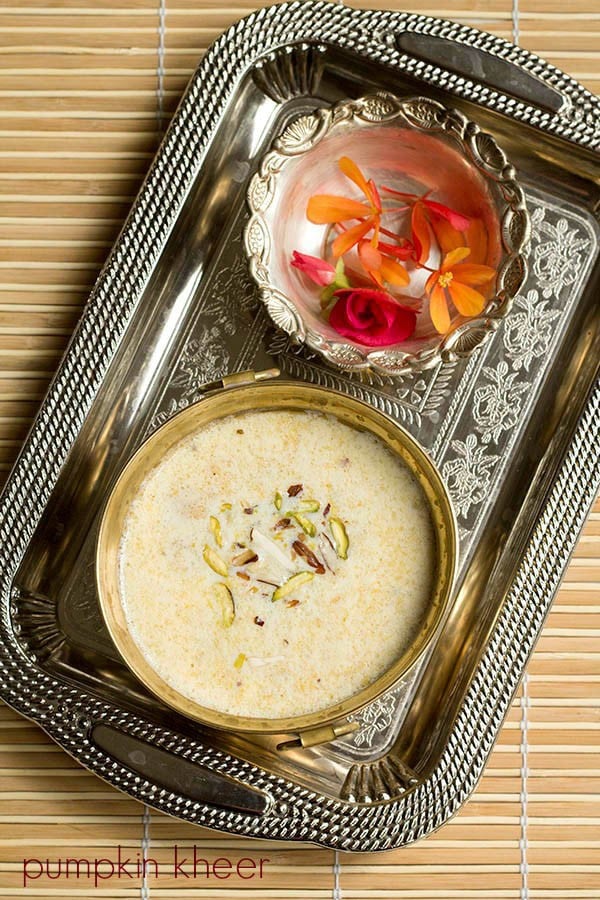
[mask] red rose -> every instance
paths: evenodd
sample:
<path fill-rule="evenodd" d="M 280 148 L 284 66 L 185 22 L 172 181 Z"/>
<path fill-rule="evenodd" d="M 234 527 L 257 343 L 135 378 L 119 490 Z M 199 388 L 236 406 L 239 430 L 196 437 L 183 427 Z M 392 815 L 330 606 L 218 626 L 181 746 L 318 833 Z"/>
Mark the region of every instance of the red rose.
<path fill-rule="evenodd" d="M 416 325 L 416 310 L 402 305 L 389 295 L 381 291 L 367 288 L 336 290 L 335 295 L 338 299 L 331 311 L 329 321 L 333 328 L 343 336 L 366 346 L 387 346 L 399 343 L 412 336 Z"/>

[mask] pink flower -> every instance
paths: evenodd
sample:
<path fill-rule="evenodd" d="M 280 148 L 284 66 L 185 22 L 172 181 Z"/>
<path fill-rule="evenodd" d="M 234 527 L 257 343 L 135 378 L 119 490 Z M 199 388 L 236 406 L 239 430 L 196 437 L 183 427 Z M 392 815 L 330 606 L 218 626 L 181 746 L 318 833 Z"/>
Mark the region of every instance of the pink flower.
<path fill-rule="evenodd" d="M 323 259 L 296 251 L 294 250 L 291 265 L 303 272 L 314 282 L 318 285 L 325 287 L 331 284 L 335 278 L 336 272 L 335 267 Z"/>
<path fill-rule="evenodd" d="M 330 313 L 329 322 L 339 334 L 366 346 L 387 346 L 399 343 L 412 336 L 416 325 L 416 310 L 402 305 L 389 295 L 381 291 L 366 288 L 336 290 L 335 295 L 338 299 Z"/>

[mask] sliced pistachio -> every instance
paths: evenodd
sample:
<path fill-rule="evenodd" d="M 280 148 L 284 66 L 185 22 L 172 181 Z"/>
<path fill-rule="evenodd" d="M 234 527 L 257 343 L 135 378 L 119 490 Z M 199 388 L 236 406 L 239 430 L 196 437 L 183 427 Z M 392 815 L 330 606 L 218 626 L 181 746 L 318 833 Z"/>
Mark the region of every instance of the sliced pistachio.
<path fill-rule="evenodd" d="M 272 600 L 276 601 L 287 596 L 303 585 L 311 581 L 314 577 L 314 573 L 308 572 L 301 572 L 292 576 L 275 590 L 272 596 Z"/>
<path fill-rule="evenodd" d="M 281 493 L 277 491 L 274 498 L 274 504 L 277 511 L 281 510 L 282 502 L 283 499 Z"/>
<path fill-rule="evenodd" d="M 234 667 L 240 670 L 247 658 L 245 654 L 243 653 L 239 653 L 234 662 Z"/>
<path fill-rule="evenodd" d="M 307 535 L 313 537 L 316 535 L 317 531 L 315 524 L 303 514 L 299 512 L 290 511 L 285 514 L 286 516 L 294 519 Z"/>
<path fill-rule="evenodd" d="M 320 504 L 317 500 L 311 499 L 301 500 L 299 507 L 301 511 L 308 512 L 316 512 L 320 509 Z"/>
<path fill-rule="evenodd" d="M 338 557 L 345 560 L 347 556 L 349 545 L 349 540 L 344 523 L 338 517 L 330 517 L 329 522 L 331 530 L 335 543 L 336 552 Z"/>
<path fill-rule="evenodd" d="M 213 591 L 214 595 L 220 604 L 222 613 L 222 620 L 224 627 L 230 627 L 234 621 L 235 615 L 235 607 L 233 597 L 229 588 L 224 583 L 217 583 L 213 585 Z"/>
<path fill-rule="evenodd" d="M 224 512 L 232 509 L 232 504 L 228 502 L 224 502 L 221 504 L 220 511 Z"/>
<path fill-rule="evenodd" d="M 216 543 L 218 547 L 222 547 L 223 544 L 221 526 L 219 520 L 214 516 L 211 515 L 209 521 L 210 525 L 210 529 L 214 537 Z"/>
<path fill-rule="evenodd" d="M 205 545 L 203 552 L 203 558 L 212 570 L 223 577 L 228 576 L 228 567 L 224 560 L 210 546 Z"/>

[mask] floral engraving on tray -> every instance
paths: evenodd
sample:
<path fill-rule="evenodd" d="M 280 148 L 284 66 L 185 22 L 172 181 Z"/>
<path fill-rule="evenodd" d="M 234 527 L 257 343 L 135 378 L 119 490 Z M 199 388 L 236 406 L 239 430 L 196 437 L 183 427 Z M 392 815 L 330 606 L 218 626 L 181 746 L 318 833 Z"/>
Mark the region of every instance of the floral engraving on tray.
<path fill-rule="evenodd" d="M 566 218 L 560 216 L 554 225 L 546 219 L 546 208 L 537 207 L 532 216 L 532 224 L 536 241 L 533 253 L 533 272 L 537 278 L 542 289 L 543 297 L 547 298 L 560 292 L 563 287 L 572 285 L 576 282 L 580 274 L 582 262 L 582 253 L 590 248 L 590 240 L 582 236 L 580 231 L 572 227 Z"/>
<path fill-rule="evenodd" d="M 220 379 L 228 372 L 230 356 L 219 328 L 204 326 L 197 337 L 192 338 L 185 346 L 174 375 L 171 381 L 171 385 L 181 389 L 181 396 L 187 398 L 194 394 L 202 384 Z"/>
<path fill-rule="evenodd" d="M 227 335 L 234 335 L 238 329 L 249 325 L 258 307 L 257 289 L 249 277 L 247 262 L 241 255 L 241 251 L 216 272 L 202 311 L 203 315 L 211 319 L 216 327 L 220 329 Z M 235 243 L 239 246 L 239 238 Z"/>
<path fill-rule="evenodd" d="M 561 332 L 561 324 L 578 295 L 578 288 L 584 281 L 585 271 L 591 262 L 596 241 L 593 229 L 579 215 L 567 213 L 563 207 L 542 206 L 536 198 L 528 196 L 532 217 L 531 271 L 529 283 L 537 286 L 516 296 L 513 308 L 488 346 L 481 350 L 470 378 L 455 386 L 452 407 L 432 448 L 434 459 L 443 460 L 442 473 L 452 481 L 452 496 L 467 539 L 461 541 L 464 553 L 475 538 L 478 525 L 487 506 L 485 501 L 492 497 L 510 447 L 526 419 L 531 397 L 535 395 L 535 387 L 552 361 L 553 350 Z M 497 455 L 489 455 L 485 445 L 496 444 Z M 466 434 L 470 435 L 459 442 L 456 438 Z"/>
<path fill-rule="evenodd" d="M 397 703 L 397 691 L 390 691 L 367 706 L 352 717 L 360 726 L 358 730 L 352 734 L 352 742 L 357 748 L 365 745 L 370 746 L 378 733 L 386 730 L 392 722 Z"/>
<path fill-rule="evenodd" d="M 514 309 L 505 324 L 504 339 L 506 354 L 515 370 L 523 369 L 528 372 L 533 361 L 547 353 L 553 334 L 552 324 L 561 314 L 561 310 L 549 308 L 549 300 L 539 298 L 538 291 L 534 289 L 527 292 L 526 296 L 518 295 L 515 299 Z"/>
<path fill-rule="evenodd" d="M 273 330 L 268 343 L 268 351 L 276 360 L 282 372 L 295 377 L 348 393 L 355 397 L 366 401 L 409 426 L 421 426 L 424 417 L 436 423 L 440 416 L 439 409 L 451 394 L 451 381 L 457 363 L 446 363 L 426 372 L 409 372 L 401 377 L 391 378 L 373 370 L 367 370 L 359 376 L 346 374 L 322 362 L 314 351 L 296 343 L 282 330 Z"/>
<path fill-rule="evenodd" d="M 461 516 L 467 516 L 470 507 L 481 503 L 487 495 L 490 485 L 490 471 L 499 459 L 497 455 L 487 454 L 487 448 L 478 444 L 477 435 L 469 434 L 464 441 L 456 440 L 451 441 L 451 447 L 457 455 L 452 459 L 445 462 L 442 469 L 442 474 L 448 488 L 451 498 Z"/>
<path fill-rule="evenodd" d="M 523 394 L 528 390 L 529 386 L 527 382 L 516 382 L 517 372 L 509 373 L 509 367 L 505 361 L 501 361 L 496 368 L 484 367 L 482 371 L 490 383 L 480 386 L 475 390 L 473 398 L 473 415 L 477 429 L 482 435 L 482 441 L 487 444 L 491 440 L 498 441 L 502 432 L 512 429 L 518 422 L 521 410 Z"/>

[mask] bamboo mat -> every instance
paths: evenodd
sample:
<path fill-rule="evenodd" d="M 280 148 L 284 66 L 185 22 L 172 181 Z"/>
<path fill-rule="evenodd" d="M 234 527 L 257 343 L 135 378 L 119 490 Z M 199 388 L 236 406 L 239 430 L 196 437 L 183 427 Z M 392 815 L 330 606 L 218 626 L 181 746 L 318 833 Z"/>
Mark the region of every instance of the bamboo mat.
<path fill-rule="evenodd" d="M 456 818 L 435 835 L 411 848 L 378 855 L 343 856 L 319 849 L 226 838 L 151 812 L 86 772 L 33 725 L 0 706 L 0 900 L 22 895 L 47 898 L 136 897 L 166 900 L 172 897 L 358 900 L 447 900 L 600 898 L 600 502 L 587 525 L 524 682 L 476 795 Z M 0 0 L 0 472 L 5 477 L 75 324 L 86 295 L 122 223 L 170 115 L 201 53 L 220 31 L 257 5 L 257 0 L 237 0 L 235 8 L 203 0 Z M 575 76 L 593 91 L 600 92 L 600 6 L 592 0 L 459 0 L 433 1 L 360 0 L 353 6 L 388 6 L 450 18 L 519 42 Z M 208 858 L 266 858 L 263 880 L 183 881 L 167 877 L 106 881 L 96 890 L 80 880 L 32 882 L 23 889 L 22 858 L 114 857 L 119 843 L 126 857 L 142 852 L 164 863 L 176 844 L 183 848 L 195 843 Z"/>

